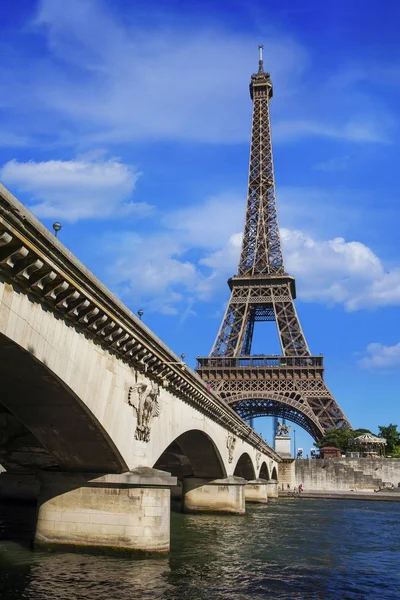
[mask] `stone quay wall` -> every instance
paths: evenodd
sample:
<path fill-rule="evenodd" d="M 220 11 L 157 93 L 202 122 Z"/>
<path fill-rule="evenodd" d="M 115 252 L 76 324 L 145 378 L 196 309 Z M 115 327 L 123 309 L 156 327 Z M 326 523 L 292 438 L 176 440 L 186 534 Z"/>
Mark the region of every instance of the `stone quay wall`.
<path fill-rule="evenodd" d="M 305 491 L 335 491 L 358 490 L 370 490 L 393 484 L 396 488 L 400 480 L 400 459 L 382 458 L 373 459 L 365 458 L 332 458 L 328 459 L 297 459 L 292 462 L 292 475 L 294 475 L 294 485 L 302 484 Z M 280 465 L 280 490 L 283 482 L 282 464 Z M 289 473 L 284 479 L 289 481 Z M 289 472 L 289 464 L 286 468 Z"/>

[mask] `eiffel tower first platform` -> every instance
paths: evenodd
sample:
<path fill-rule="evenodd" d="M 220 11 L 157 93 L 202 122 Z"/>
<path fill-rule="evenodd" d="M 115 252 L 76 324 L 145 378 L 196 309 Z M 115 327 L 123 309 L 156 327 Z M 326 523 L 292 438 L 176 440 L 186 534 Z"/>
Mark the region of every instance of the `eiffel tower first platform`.
<path fill-rule="evenodd" d="M 311 355 L 299 321 L 294 303 L 296 296 L 295 279 L 285 272 L 277 215 L 269 106 L 273 91 L 270 75 L 263 70 L 262 46 L 260 46 L 259 71 L 251 77 L 250 90 L 253 108 L 248 193 L 244 233 L 238 271 L 228 282 L 231 292 L 231 296 L 220 328 L 209 357 L 199 358 L 196 371 L 206 383 L 245 419 L 263 416 L 275 416 L 285 418 L 298 424 L 318 440 L 328 428 L 340 426 L 352 427 L 324 382 L 323 356 Z M 282 355 L 251 355 L 254 324 L 261 321 L 276 321 Z"/>

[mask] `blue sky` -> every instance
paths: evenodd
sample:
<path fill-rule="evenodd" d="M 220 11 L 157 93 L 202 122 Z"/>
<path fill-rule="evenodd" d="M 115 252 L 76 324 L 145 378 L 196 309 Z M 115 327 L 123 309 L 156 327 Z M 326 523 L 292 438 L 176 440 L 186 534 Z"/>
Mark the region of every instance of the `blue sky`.
<path fill-rule="evenodd" d="M 297 309 L 312 353 L 325 355 L 326 380 L 354 427 L 377 429 L 379 424 L 400 423 L 399 402 L 400 333 L 399 166 L 400 46 L 398 42 L 399 3 L 387 3 L 383 12 L 377 0 L 302 2 L 291 0 L 210 2 L 106 0 L 3 0 L 0 5 L 0 180 L 49 227 L 57 219 L 63 224 L 60 239 L 135 312 L 142 307 L 145 321 L 177 354 L 184 352 L 191 367 L 197 355 L 208 355 L 230 293 L 225 281 L 236 271 L 246 198 L 251 109 L 248 87 L 250 75 L 257 69 L 257 45 L 263 42 L 265 65 L 272 75 L 274 94 L 271 107 L 278 204 L 286 267 L 297 279 Z M 275 326 L 256 331 L 255 348 L 265 354 L 278 352 Z M 309 449 L 312 440 L 297 428 L 297 445 Z M 270 438 L 270 423 L 260 418 L 255 428 Z"/>

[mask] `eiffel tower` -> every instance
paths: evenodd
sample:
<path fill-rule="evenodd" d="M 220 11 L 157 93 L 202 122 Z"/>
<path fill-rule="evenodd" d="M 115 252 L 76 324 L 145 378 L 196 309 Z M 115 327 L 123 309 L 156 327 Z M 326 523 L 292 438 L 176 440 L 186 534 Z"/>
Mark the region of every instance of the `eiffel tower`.
<path fill-rule="evenodd" d="M 324 382 L 323 355 L 315 356 L 311 354 L 299 321 L 294 303 L 296 296 L 295 279 L 285 271 L 277 216 L 269 105 L 274 91 L 269 73 L 264 72 L 262 51 L 264 46 L 259 46 L 259 70 L 251 76 L 250 91 L 253 107 L 248 193 L 244 233 L 238 271 L 228 282 L 231 294 L 223 320 L 209 357 L 198 357 L 197 372 L 204 381 L 246 420 L 261 416 L 274 416 L 287 419 L 298 424 L 318 440 L 328 428 L 340 426 L 352 427 Z M 276 321 L 282 355 L 251 355 L 255 322 Z"/>

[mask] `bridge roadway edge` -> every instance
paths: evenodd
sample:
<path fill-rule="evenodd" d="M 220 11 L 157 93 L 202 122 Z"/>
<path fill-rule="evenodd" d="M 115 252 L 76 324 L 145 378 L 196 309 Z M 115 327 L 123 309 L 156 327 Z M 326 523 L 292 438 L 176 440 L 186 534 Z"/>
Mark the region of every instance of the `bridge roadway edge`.
<path fill-rule="evenodd" d="M 277 471 L 280 458 L 231 408 L 205 386 L 198 376 L 186 367 L 182 370 L 182 361 L 116 298 L 42 225 L 6 189 L 0 186 L 0 273 L 4 276 L 5 286 L 11 286 L 18 296 L 32 297 L 43 313 L 52 314 L 70 335 L 83 334 L 87 343 L 94 343 L 112 357 L 111 361 L 123 363 L 127 376 L 132 382 L 137 373 L 143 379 L 161 383 L 163 379 L 168 379 L 168 389 L 160 388 L 161 415 L 153 420 L 151 437 L 155 439 L 162 433 L 162 411 L 170 410 L 170 418 L 176 422 L 183 413 L 192 412 L 191 425 L 193 429 L 204 431 L 205 435 L 218 438 L 217 445 L 223 466 L 222 477 L 233 476 L 235 467 L 242 453 L 248 453 L 255 468 L 255 476 L 259 477 L 260 463 L 267 464 L 271 474 L 273 467 Z M 135 424 L 134 412 L 126 401 L 127 383 L 119 392 L 118 405 L 130 427 L 130 450 L 122 454 L 122 460 L 115 470 L 121 474 L 127 468 L 132 471 L 141 467 L 153 468 L 158 457 L 147 450 L 153 444 L 133 439 Z M 37 272 L 47 277 L 52 272 L 55 287 L 33 288 L 32 283 Z M 95 321 L 102 320 L 102 330 L 90 329 L 94 317 L 85 321 L 78 309 L 81 304 L 85 304 L 85 312 L 95 311 Z M 235 449 L 230 457 L 226 441 L 226 434 L 237 437 Z M 135 451 L 140 455 L 143 465 L 128 458 Z M 95 420 L 102 426 L 100 413 L 94 412 Z M 183 431 L 175 425 L 173 435 Z M 166 486 L 169 501 L 169 489 L 172 485 Z M 17 323 L 10 328 L 17 331 Z M 178 409 L 177 399 L 182 402 Z M 7 306 L 10 315 L 12 306 Z"/>

